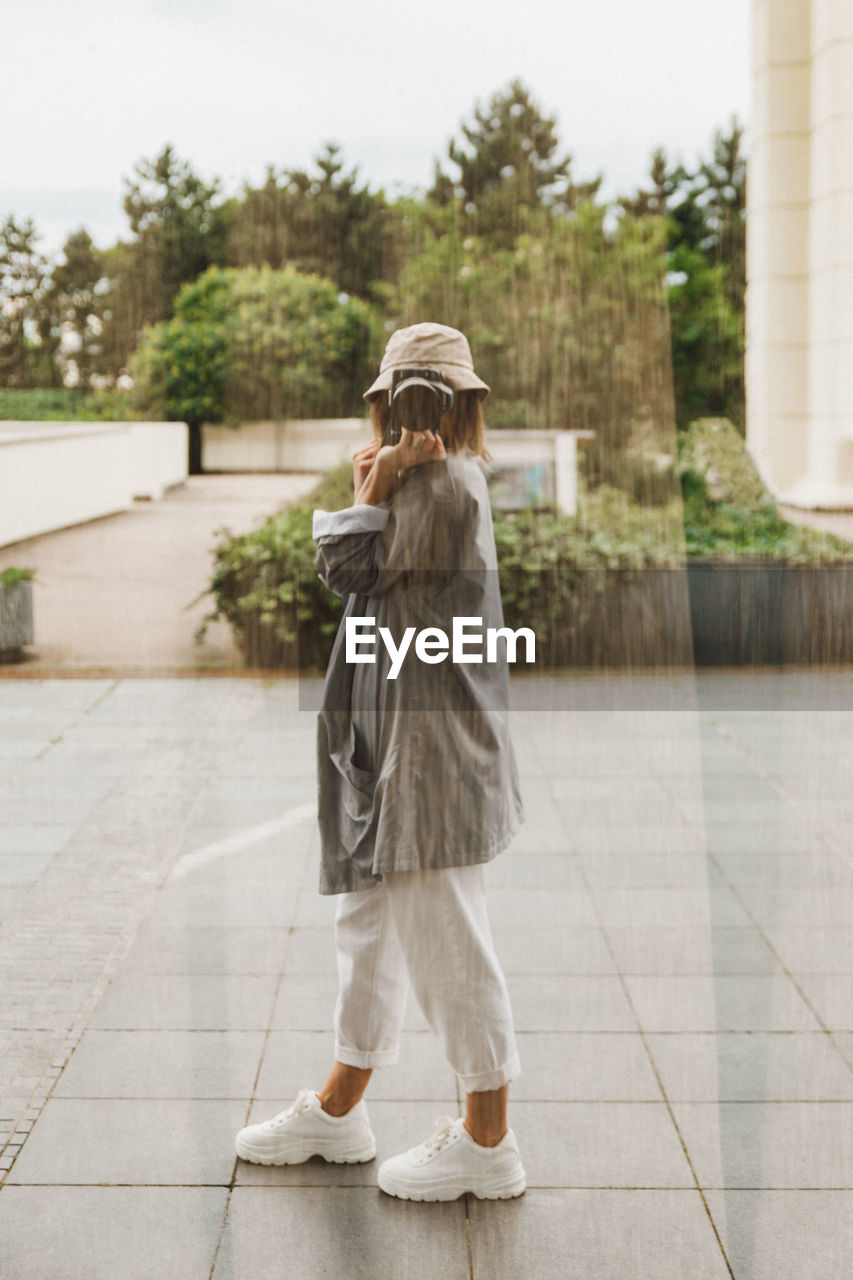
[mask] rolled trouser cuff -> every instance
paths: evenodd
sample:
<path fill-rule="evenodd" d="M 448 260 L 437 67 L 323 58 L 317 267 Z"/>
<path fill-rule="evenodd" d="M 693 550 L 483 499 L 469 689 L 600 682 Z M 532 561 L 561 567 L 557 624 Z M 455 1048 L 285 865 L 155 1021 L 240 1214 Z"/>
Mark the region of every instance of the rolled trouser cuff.
<path fill-rule="evenodd" d="M 399 1053 L 399 1048 L 380 1050 L 360 1050 L 346 1047 L 336 1043 L 335 1048 L 335 1059 L 342 1064 L 364 1069 L 370 1069 L 393 1065 L 398 1061 Z"/>
<path fill-rule="evenodd" d="M 517 1052 L 505 1065 L 492 1071 L 468 1075 L 458 1075 L 458 1079 L 466 1092 L 479 1092 L 497 1090 L 518 1077 L 522 1070 Z"/>

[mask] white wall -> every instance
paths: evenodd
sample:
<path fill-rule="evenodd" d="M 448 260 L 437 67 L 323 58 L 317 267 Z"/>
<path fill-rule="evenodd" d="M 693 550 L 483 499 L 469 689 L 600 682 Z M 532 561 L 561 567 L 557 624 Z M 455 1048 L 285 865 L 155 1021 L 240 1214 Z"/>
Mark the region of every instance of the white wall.
<path fill-rule="evenodd" d="M 202 466 L 204 471 L 319 471 L 326 470 L 351 459 L 353 451 L 372 437 L 372 430 L 368 419 L 352 418 L 291 421 L 262 421 L 243 424 L 237 428 L 206 424 L 202 427 Z"/>
<path fill-rule="evenodd" d="M 187 426 L 181 423 L 80 423 L 0 422 L 0 546 L 130 508 L 135 497 L 161 497 L 166 486 L 181 482 L 187 475 Z"/>
<path fill-rule="evenodd" d="M 203 429 L 202 464 L 205 471 L 324 471 L 351 459 L 353 451 L 373 435 L 367 419 L 342 419 L 246 423 L 236 429 L 206 424 Z M 556 503 L 565 513 L 574 514 L 577 504 L 577 440 L 591 437 L 595 432 L 562 430 L 487 431 L 487 445 L 496 465 L 521 466 L 545 462 L 554 464 Z"/>

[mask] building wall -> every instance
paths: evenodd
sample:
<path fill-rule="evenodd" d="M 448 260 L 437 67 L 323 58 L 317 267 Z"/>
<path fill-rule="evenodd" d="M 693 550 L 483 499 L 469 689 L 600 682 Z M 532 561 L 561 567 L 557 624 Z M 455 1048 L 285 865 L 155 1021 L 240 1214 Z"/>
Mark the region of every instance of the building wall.
<path fill-rule="evenodd" d="M 753 133 L 747 189 L 747 442 L 766 483 L 780 500 L 805 507 L 853 507 L 853 3 L 849 0 L 753 0 Z"/>

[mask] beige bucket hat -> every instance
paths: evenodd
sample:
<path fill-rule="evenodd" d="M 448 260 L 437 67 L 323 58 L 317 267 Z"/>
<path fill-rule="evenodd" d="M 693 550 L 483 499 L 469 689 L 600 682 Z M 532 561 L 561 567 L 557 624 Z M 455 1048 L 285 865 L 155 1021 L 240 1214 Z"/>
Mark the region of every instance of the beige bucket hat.
<path fill-rule="evenodd" d="M 474 371 L 469 343 L 464 334 L 455 328 L 431 322 L 422 322 L 395 331 L 389 339 L 380 366 L 379 375 L 362 397 L 367 400 L 384 390 L 391 389 L 393 369 L 403 367 L 421 365 L 439 369 L 453 390 L 478 390 L 484 399 L 491 389 Z"/>

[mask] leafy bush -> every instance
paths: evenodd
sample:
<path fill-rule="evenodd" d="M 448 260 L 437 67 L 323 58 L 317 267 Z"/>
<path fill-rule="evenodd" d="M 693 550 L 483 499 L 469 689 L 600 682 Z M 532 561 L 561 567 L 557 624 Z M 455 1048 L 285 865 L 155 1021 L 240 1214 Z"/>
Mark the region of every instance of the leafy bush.
<path fill-rule="evenodd" d="M 59 388 L 0 389 L 0 420 L 15 421 L 122 421 L 138 418 L 139 414 L 133 405 L 129 393 L 117 388 L 94 390 L 72 387 Z"/>
<path fill-rule="evenodd" d="M 342 416 L 363 408 L 361 393 L 370 380 L 381 338 L 377 313 L 365 301 L 342 294 L 333 282 L 287 268 L 279 271 L 267 267 L 211 268 L 182 288 L 175 302 L 173 318 L 146 330 L 134 356 L 135 396 L 141 411 L 192 424 L 307 417 Z"/>
<path fill-rule="evenodd" d="M 578 476 L 578 514 L 574 517 L 533 509 L 512 513 L 492 512 L 506 625 L 532 627 L 537 637 L 538 661 L 543 666 L 562 665 L 570 658 L 571 644 L 603 590 L 636 580 L 644 569 L 683 567 L 687 556 L 759 557 L 801 562 L 832 562 L 853 558 L 853 543 L 784 521 L 762 483 L 741 438 L 731 424 L 704 420 L 692 425 L 679 444 L 680 491 L 666 502 L 639 503 L 624 489 L 605 484 L 589 490 L 582 476 Z M 347 465 L 331 471 L 301 503 L 277 513 L 254 531 L 237 537 L 223 528 L 223 540 L 213 549 L 216 565 L 209 592 L 216 598 L 216 610 L 206 617 L 195 636 L 201 643 L 209 620 L 226 616 L 249 666 L 324 669 L 342 611 L 340 600 L 323 585 L 316 573 L 311 529 L 313 509 L 339 510 L 352 503 L 352 469 Z"/>
<path fill-rule="evenodd" d="M 35 570 L 28 568 L 10 567 L 0 571 L 0 586 L 9 586 L 14 585 L 22 581 L 29 581 L 33 579 L 35 575 Z"/>
<path fill-rule="evenodd" d="M 680 479 L 683 503 L 685 549 L 687 556 L 754 557 L 801 563 L 829 563 L 853 558 L 853 544 L 837 536 L 789 522 L 780 515 L 775 500 L 765 486 L 738 430 L 726 419 L 700 419 L 692 423 L 678 441 Z"/>

